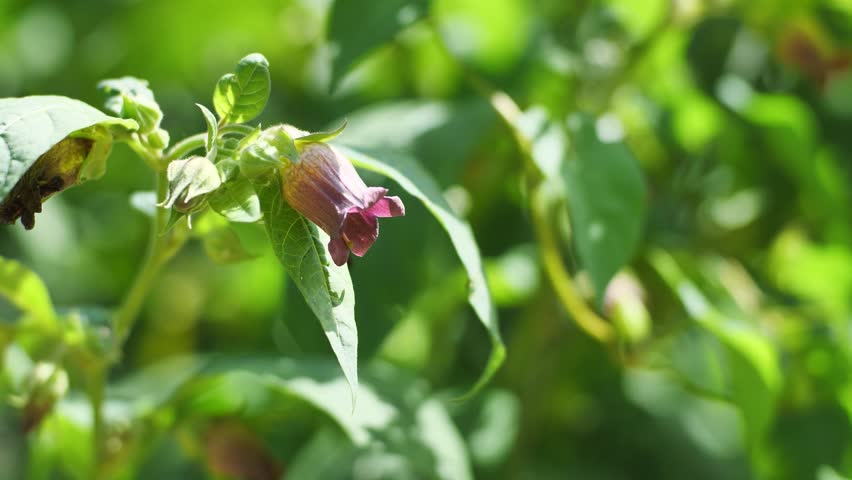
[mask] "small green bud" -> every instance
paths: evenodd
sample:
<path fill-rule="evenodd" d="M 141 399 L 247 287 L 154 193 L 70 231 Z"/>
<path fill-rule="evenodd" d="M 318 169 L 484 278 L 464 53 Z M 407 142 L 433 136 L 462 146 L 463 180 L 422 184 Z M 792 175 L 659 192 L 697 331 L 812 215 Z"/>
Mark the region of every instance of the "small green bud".
<path fill-rule="evenodd" d="M 167 171 L 167 175 L 169 183 L 169 189 L 166 197 L 158 206 L 165 208 L 173 208 L 179 212 L 186 213 L 193 213 L 203 207 L 206 196 L 221 186 L 221 180 L 219 172 L 215 164 L 205 157 L 196 156 L 187 159 L 174 161 L 169 164 Z"/>
<path fill-rule="evenodd" d="M 652 326 L 651 317 L 645 304 L 645 293 L 640 283 L 632 274 L 623 271 L 617 274 L 607 287 L 604 298 L 604 311 L 612 320 L 614 324 L 624 339 L 631 343 L 637 343 L 645 339 L 650 335 Z"/>
<path fill-rule="evenodd" d="M 170 141 L 170 137 L 167 131 L 163 129 L 159 128 L 147 134 L 144 138 L 144 142 L 150 147 L 157 150 L 163 150 L 168 146 Z"/>

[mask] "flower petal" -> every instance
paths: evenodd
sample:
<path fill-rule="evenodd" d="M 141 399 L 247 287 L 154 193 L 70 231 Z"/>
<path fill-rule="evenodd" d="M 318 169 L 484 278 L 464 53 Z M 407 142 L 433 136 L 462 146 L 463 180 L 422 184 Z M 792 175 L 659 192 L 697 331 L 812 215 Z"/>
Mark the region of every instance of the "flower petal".
<path fill-rule="evenodd" d="M 368 212 L 373 215 L 380 218 L 404 216 L 405 214 L 405 208 L 400 198 L 395 196 L 391 196 L 382 198 L 368 208 Z"/>
<path fill-rule="evenodd" d="M 341 266 L 345 264 L 349 255 L 349 249 L 342 237 L 334 237 L 336 238 L 331 238 L 328 244 L 328 250 L 335 264 Z"/>
<path fill-rule="evenodd" d="M 363 195 L 363 209 L 368 209 L 383 198 L 384 198 L 388 190 L 382 187 L 368 187 Z"/>
<path fill-rule="evenodd" d="M 379 231 L 378 221 L 374 215 L 364 211 L 350 211 L 344 222 L 343 231 L 343 237 L 353 253 L 359 257 L 365 254 L 378 237 Z"/>

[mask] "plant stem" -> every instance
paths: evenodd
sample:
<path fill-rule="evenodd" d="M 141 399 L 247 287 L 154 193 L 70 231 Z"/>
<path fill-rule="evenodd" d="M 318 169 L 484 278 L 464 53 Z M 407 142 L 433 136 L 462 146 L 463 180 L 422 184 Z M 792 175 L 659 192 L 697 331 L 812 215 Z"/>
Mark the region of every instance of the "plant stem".
<path fill-rule="evenodd" d="M 177 143 L 169 150 L 165 156 L 167 162 L 178 159 L 191 152 L 197 149 L 203 148 L 205 145 L 206 133 L 201 134 L 197 134 L 186 138 Z"/>
<path fill-rule="evenodd" d="M 103 414 L 103 406 L 105 394 L 106 374 L 107 365 L 99 365 L 88 375 L 86 387 L 91 406 L 92 416 L 93 461 L 90 467 L 91 471 L 90 478 L 96 479 L 101 478 L 101 468 L 104 463 L 106 455 L 105 448 L 105 441 L 106 435 Z"/>
<path fill-rule="evenodd" d="M 148 249 L 144 262 L 123 302 L 117 311 L 113 319 L 114 339 L 114 361 L 118 361 L 124 343 L 129 335 L 147 296 L 156 278 L 164 264 L 171 259 L 184 243 L 186 236 L 177 231 L 167 235 L 162 233 L 168 219 L 168 211 L 158 207 L 152 220 Z M 168 186 L 168 182 L 165 171 L 159 171 L 156 175 L 156 189 L 158 201 L 165 197 Z"/>
<path fill-rule="evenodd" d="M 199 133 L 186 138 L 175 144 L 164 156 L 165 164 L 178 159 L 197 149 L 202 149 L 205 145 L 207 133 Z M 245 125 L 226 125 L 220 129 L 220 136 L 231 134 L 249 135 L 255 130 L 250 127 Z"/>
<path fill-rule="evenodd" d="M 97 366 L 89 375 L 87 388 L 92 410 L 92 427 L 94 455 L 91 478 L 100 478 L 105 474 L 102 470 L 107 456 L 106 445 L 106 430 L 103 415 L 103 408 L 108 371 L 110 367 L 121 359 L 124 344 L 129 336 L 145 301 L 160 271 L 167 261 L 173 257 L 186 241 L 186 232 L 178 229 L 167 234 L 163 233 L 168 220 L 169 210 L 157 207 L 151 223 L 150 234 L 145 259 L 122 303 L 116 311 L 112 319 L 113 341 L 111 350 L 102 363 Z M 159 152 L 152 152 L 131 141 L 131 146 L 155 171 L 156 196 L 158 200 L 165 198 L 168 187 L 168 181 L 165 168 L 168 162 Z"/>
<path fill-rule="evenodd" d="M 589 335 L 602 343 L 608 343 L 614 340 L 614 331 L 611 325 L 593 311 L 586 303 L 577 291 L 571 278 L 564 266 L 564 260 L 561 254 L 558 236 L 554 229 L 554 224 L 549 220 L 545 202 L 539 202 L 534 199 L 530 209 L 536 235 L 538 242 L 543 264 L 547 275 L 559 300 L 581 329 Z M 540 195 L 538 186 L 530 195 L 535 197 Z"/>

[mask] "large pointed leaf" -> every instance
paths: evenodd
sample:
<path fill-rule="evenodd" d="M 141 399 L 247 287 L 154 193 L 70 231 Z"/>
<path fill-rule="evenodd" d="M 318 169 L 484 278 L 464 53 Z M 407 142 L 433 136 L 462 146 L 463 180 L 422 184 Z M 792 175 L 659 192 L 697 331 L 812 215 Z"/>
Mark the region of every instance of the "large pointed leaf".
<path fill-rule="evenodd" d="M 135 122 L 113 118 L 80 101 L 58 96 L 32 96 L 28 97 L 0 99 L 0 199 L 4 199 L 17 182 L 35 161 L 53 146 L 73 133 L 98 124 L 117 124 L 133 130 L 136 126 Z"/>
<path fill-rule="evenodd" d="M 358 341 L 354 313 L 354 292 L 348 269 L 345 265 L 338 267 L 331 262 L 327 250 L 328 236 L 285 202 L 281 191 L 280 178 L 277 174 L 268 176 L 265 180 L 255 184 L 271 242 L 276 255 L 320 322 L 344 374 L 352 389 L 353 399 L 358 386 L 357 361 L 357 349 Z"/>
<path fill-rule="evenodd" d="M 606 287 L 617 271 L 630 261 L 640 241 L 646 208 L 646 189 L 640 168 L 630 151 L 621 142 L 604 142 L 597 134 L 594 119 L 586 116 L 578 116 L 573 134 L 574 150 L 562 167 L 562 172 L 570 207 L 572 227 L 578 254 L 582 265 L 591 278 L 597 299 L 600 303 Z"/>
<path fill-rule="evenodd" d="M 374 49 L 393 40 L 398 33 L 406 27 L 425 16 L 428 12 L 430 0 L 384 0 L 377 2 L 366 2 L 362 0 L 335 0 L 331 10 L 328 29 L 329 41 L 333 48 L 332 73 L 332 86 L 336 86 L 352 66 Z"/>
<path fill-rule="evenodd" d="M 337 146 L 338 151 L 351 159 L 356 166 L 373 171 L 392 179 L 413 196 L 420 200 L 445 229 L 470 279 L 469 302 L 477 316 L 488 332 L 492 341 L 492 352 L 484 372 L 469 394 L 474 394 L 485 385 L 501 366 L 505 356 L 505 348 L 500 335 L 496 312 L 485 278 L 481 256 L 470 226 L 455 215 L 445 201 L 437 184 L 431 177 L 415 160 L 404 154 L 397 152 L 383 152 L 376 156 L 344 146 Z M 378 161 L 377 156 L 383 159 Z"/>
<path fill-rule="evenodd" d="M 0 202 L 0 222 L 10 223 L 22 216 L 27 227 L 31 227 L 33 214 L 41 210 L 41 201 L 54 193 L 76 183 L 103 173 L 103 162 L 109 154 L 112 142 L 111 126 L 117 126 L 131 130 L 137 127 L 136 121 L 113 118 L 82 102 L 65 97 L 53 96 L 32 96 L 28 97 L 0 99 Z"/>

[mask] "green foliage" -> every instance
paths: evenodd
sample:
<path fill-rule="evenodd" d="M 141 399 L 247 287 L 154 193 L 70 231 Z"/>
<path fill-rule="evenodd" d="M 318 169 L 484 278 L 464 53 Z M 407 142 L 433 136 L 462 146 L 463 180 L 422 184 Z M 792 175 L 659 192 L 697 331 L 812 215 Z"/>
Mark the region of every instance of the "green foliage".
<path fill-rule="evenodd" d="M 105 106 L 106 110 L 121 118 L 132 119 L 138 123 L 140 133 L 149 133 L 159 128 L 164 115 L 146 81 L 132 77 L 123 77 L 118 79 L 105 80 L 99 83 L 98 87 L 106 96 Z"/>
<path fill-rule="evenodd" d="M 234 73 L 224 75 L 217 83 L 213 97 L 213 103 L 223 125 L 231 123 L 242 123 L 250 121 L 257 117 L 264 109 L 269 98 L 271 87 L 270 83 L 269 64 L 265 57 L 259 54 L 251 54 L 240 60 Z"/>
<path fill-rule="evenodd" d="M 259 199 L 253 188 L 251 181 L 243 177 L 223 184 L 219 189 L 212 193 L 208 199 L 211 208 L 218 213 L 232 222 L 241 223 L 251 223 L 259 221 L 262 217 Z"/>
<path fill-rule="evenodd" d="M 618 141 L 602 140 L 596 130 L 594 120 L 586 116 L 579 116 L 571 119 L 573 147 L 562 168 L 562 174 L 568 198 L 573 232 L 581 265 L 589 272 L 598 302 L 603 302 L 603 295 L 612 277 L 632 259 L 640 242 L 646 209 L 646 187 L 637 163 L 628 149 Z"/>
<path fill-rule="evenodd" d="M 264 214 L 266 227 L 276 255 L 294 283 L 302 293 L 311 310 L 318 319 L 351 388 L 353 406 L 358 392 L 357 353 L 358 340 L 354 308 L 354 291 L 347 267 L 333 265 L 327 251 L 328 236 L 283 201 L 280 178 L 276 173 L 265 178 L 266 183 L 255 183 Z"/>
<path fill-rule="evenodd" d="M 333 58 L 331 69 L 332 86 L 337 86 L 345 74 L 360 60 L 371 51 L 392 41 L 400 31 L 428 15 L 431 0 L 387 0 L 375 5 L 359 0 L 341 0 L 334 2 L 331 10 L 327 29 L 331 52 Z"/>
<path fill-rule="evenodd" d="M 485 368 L 478 381 L 467 395 L 472 396 L 485 386 L 501 365 L 505 357 L 505 347 L 501 338 L 494 305 L 490 295 L 483 270 L 481 257 L 470 227 L 454 215 L 428 173 L 406 156 L 389 152 L 381 152 L 378 156 L 386 160 L 381 161 L 366 153 L 341 147 L 343 154 L 351 158 L 356 165 L 379 173 L 392 179 L 407 191 L 421 201 L 446 231 L 469 277 L 469 302 L 480 321 L 486 329 L 492 342 L 492 350 Z"/>
<path fill-rule="evenodd" d="M 0 168 L 4 173 L 0 183 L 0 197 L 5 203 L 13 189 L 43 155 L 54 146 L 74 133 L 96 125 L 121 127 L 131 130 L 136 129 L 136 123 L 131 121 L 122 121 L 109 117 L 80 101 L 58 96 L 33 96 L 16 99 L 0 99 L 0 143 L 3 147 L 0 156 Z M 75 174 L 89 161 L 96 162 L 101 158 L 88 160 L 88 153 L 94 151 L 102 158 L 106 156 L 106 152 L 89 145 L 89 149 L 83 157 L 61 158 L 55 160 L 64 162 L 62 165 L 43 165 L 41 169 L 48 170 L 57 169 L 61 173 Z"/>
<path fill-rule="evenodd" d="M 0 257 L 0 295 L 3 299 L 3 303 L 13 306 L 22 313 L 28 315 L 41 322 L 49 323 L 55 321 L 56 317 L 47 289 L 41 279 L 34 273 L 16 261 Z M 7 321 L 17 320 L 6 316 L 6 308 L 0 310 L 4 315 L 2 320 Z"/>
<path fill-rule="evenodd" d="M 345 120 L 337 129 L 327 132 L 316 132 L 297 137 L 294 141 L 297 148 L 302 145 L 313 142 L 327 142 L 332 140 L 341 134 L 347 128 L 347 123 Z"/>
<path fill-rule="evenodd" d="M 239 168 L 243 175 L 250 179 L 263 179 L 276 169 L 285 166 L 286 162 L 296 160 L 299 154 L 293 139 L 285 126 L 277 126 L 265 130 L 259 133 L 258 137 L 245 146 L 239 158 Z"/>
<path fill-rule="evenodd" d="M 86 0 L 0 3 L 0 98 L 0 153 L 0 221 L 30 228 L 0 227 L 0 479 L 414 478 L 838 480 L 852 476 L 852 225 L 852 138 L 848 134 L 852 97 L 851 8 L 847 0 L 686 2 L 627 0 L 560 1 L 482 0 L 289 1 L 159 0 L 99 5 L 96 16 Z M 399 197 L 406 216 L 380 219 L 380 234 L 368 253 L 336 268 L 330 257 L 328 233 L 349 247 L 356 233 L 372 240 L 374 215 L 402 213 L 395 202 L 366 206 L 349 160 L 374 196 Z M 290 176 L 306 150 L 328 141 L 340 153 L 320 175 Z M 322 223 L 310 208 L 328 201 L 336 206 Z M 311 206 L 296 206 L 299 188 L 312 191 Z M 104 94 L 106 114 L 96 111 L 96 86 Z"/>

